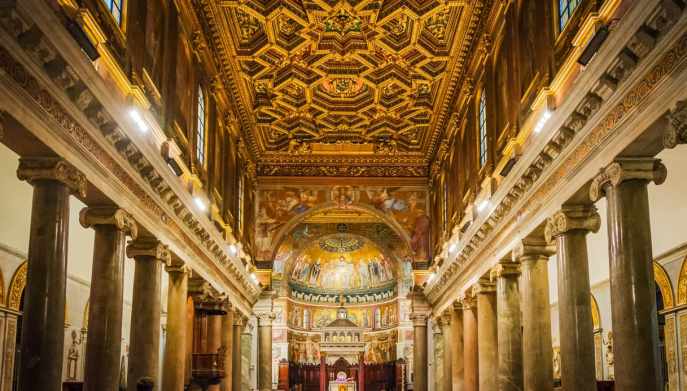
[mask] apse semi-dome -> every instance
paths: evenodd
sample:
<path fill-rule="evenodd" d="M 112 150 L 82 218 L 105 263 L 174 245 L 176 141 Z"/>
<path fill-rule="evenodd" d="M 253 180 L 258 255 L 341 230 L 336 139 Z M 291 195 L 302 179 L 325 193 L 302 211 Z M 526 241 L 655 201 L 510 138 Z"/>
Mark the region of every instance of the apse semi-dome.
<path fill-rule="evenodd" d="M 290 284 L 295 288 L 305 289 L 314 293 L 340 293 L 344 294 L 383 290 L 388 288 L 396 283 L 397 272 L 393 261 L 385 255 L 375 243 L 364 237 L 356 235 L 343 233 L 325 236 L 313 241 L 307 245 L 297 254 L 289 273 Z"/>

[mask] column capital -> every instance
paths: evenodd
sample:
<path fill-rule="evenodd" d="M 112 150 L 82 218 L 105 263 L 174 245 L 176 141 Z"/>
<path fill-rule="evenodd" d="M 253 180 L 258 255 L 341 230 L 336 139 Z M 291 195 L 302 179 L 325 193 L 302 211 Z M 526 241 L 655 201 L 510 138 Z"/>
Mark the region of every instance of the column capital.
<path fill-rule="evenodd" d="M 496 290 L 495 284 L 486 278 L 480 278 L 480 280 L 471 287 L 472 291 L 475 296 L 479 294 L 494 294 Z"/>
<path fill-rule="evenodd" d="M 441 313 L 441 314 L 437 316 L 437 323 L 443 328 L 451 325 L 452 315 L 451 316 L 452 309 L 446 309 L 446 310 Z"/>
<path fill-rule="evenodd" d="M 141 260 L 150 259 L 161 262 L 167 266 L 171 265 L 171 254 L 167 245 L 165 245 L 156 239 L 151 237 L 143 237 L 130 241 L 126 249 L 127 258 L 133 258 L 137 261 Z"/>
<path fill-rule="evenodd" d="M 463 305 L 461 301 L 461 300 L 457 299 L 459 300 L 455 300 L 451 305 L 454 311 L 462 311 L 463 309 Z"/>
<path fill-rule="evenodd" d="M 87 182 L 85 176 L 69 163 L 58 157 L 28 157 L 19 159 L 19 166 L 17 170 L 17 175 L 18 179 L 27 181 L 32 184 L 37 181 L 46 180 L 61 182 L 69 188 L 71 192 L 83 198 L 86 194 Z"/>
<path fill-rule="evenodd" d="M 521 275 L 520 266 L 519 262 L 506 261 L 500 262 L 491 269 L 490 276 L 491 280 L 494 281 L 498 278 L 516 278 Z"/>
<path fill-rule="evenodd" d="M 613 186 L 617 186 L 626 181 L 631 180 L 637 180 L 652 181 L 658 185 L 662 184 L 665 180 L 667 175 L 667 168 L 661 163 L 660 159 L 650 158 L 619 158 L 602 170 L 592 181 L 590 187 L 590 199 L 595 202 L 605 195 L 604 188 L 608 185 Z"/>
<path fill-rule="evenodd" d="M 472 290 L 473 289 L 468 289 L 460 298 L 459 300 L 464 311 L 465 310 L 469 310 L 475 308 L 476 308 L 476 298 Z"/>
<path fill-rule="evenodd" d="M 677 102 L 676 107 L 668 113 L 667 117 L 668 123 L 664 134 L 663 141 L 664 148 L 670 149 L 674 148 L 679 144 L 683 144 L 687 143 L 687 100 Z"/>
<path fill-rule="evenodd" d="M 87 207 L 81 210 L 79 217 L 79 221 L 84 228 L 88 228 L 98 225 L 113 225 L 118 229 L 128 234 L 132 239 L 136 239 L 138 232 L 138 227 L 136 222 L 132 215 L 120 208 L 106 206 L 108 207 Z"/>
<path fill-rule="evenodd" d="M 276 315 L 275 313 L 270 311 L 271 312 L 259 312 L 255 313 L 255 315 L 258 321 L 258 325 L 259 327 L 266 326 L 272 326 L 272 322 L 276 319 Z"/>
<path fill-rule="evenodd" d="M 410 313 L 409 315 L 409 319 L 413 322 L 413 326 L 416 327 L 426 327 L 427 325 L 427 321 L 429 316 L 427 313 L 421 312 L 416 312 L 414 313 Z"/>
<path fill-rule="evenodd" d="M 556 246 L 544 237 L 527 237 L 521 240 L 513 250 L 512 258 L 514 262 L 521 262 L 528 259 L 547 259 L 556 253 Z"/>
<path fill-rule="evenodd" d="M 562 209 L 547 220 L 545 231 L 546 240 L 550 241 L 563 234 L 573 231 L 580 231 L 597 233 L 600 228 L 601 221 L 595 205 L 589 205 L 565 205 Z"/>
<path fill-rule="evenodd" d="M 181 275 L 186 274 L 190 274 L 191 270 L 189 266 L 184 263 L 179 263 L 175 264 L 171 263 L 166 265 L 165 270 L 168 274 L 177 274 Z"/>
<path fill-rule="evenodd" d="M 241 312 L 236 309 L 234 311 L 233 321 L 233 325 L 236 326 L 241 326 L 241 327 L 246 325 L 247 319 Z"/>

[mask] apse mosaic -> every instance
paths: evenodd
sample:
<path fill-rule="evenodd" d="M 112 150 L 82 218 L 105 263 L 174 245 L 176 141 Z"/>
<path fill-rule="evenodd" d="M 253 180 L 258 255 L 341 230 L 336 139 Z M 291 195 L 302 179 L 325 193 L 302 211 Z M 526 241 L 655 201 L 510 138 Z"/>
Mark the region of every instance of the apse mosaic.
<path fill-rule="evenodd" d="M 293 255 L 290 250 L 278 247 L 285 241 L 303 242 L 318 234 L 311 230 L 312 224 L 300 225 L 300 229 L 285 233 L 287 224 L 313 218 L 313 214 L 321 212 L 321 222 L 335 222 L 339 216 L 334 212 L 329 218 L 328 211 L 365 211 L 369 217 L 367 223 L 375 222 L 381 225 L 394 225 L 391 230 L 395 236 L 403 240 L 407 248 L 401 251 L 402 244 L 395 244 L 399 251 L 394 254 L 404 260 L 408 258 L 416 262 L 425 262 L 431 257 L 430 246 L 430 219 L 428 213 L 427 189 L 420 187 L 368 187 L 346 186 L 315 186 L 298 188 L 292 187 L 275 186 L 262 188 L 258 191 L 256 213 L 256 237 L 257 259 L 261 261 L 275 261 L 275 272 L 279 266 L 277 262 L 285 262 Z M 367 232 L 378 237 L 385 232 Z M 348 218 L 341 213 L 343 219 Z"/>
<path fill-rule="evenodd" d="M 293 268 L 290 272 L 290 281 L 326 291 L 363 290 L 395 283 L 395 277 L 394 262 L 381 252 L 379 248 L 372 242 L 360 236 L 348 234 L 334 234 L 313 242 L 296 256 Z"/>

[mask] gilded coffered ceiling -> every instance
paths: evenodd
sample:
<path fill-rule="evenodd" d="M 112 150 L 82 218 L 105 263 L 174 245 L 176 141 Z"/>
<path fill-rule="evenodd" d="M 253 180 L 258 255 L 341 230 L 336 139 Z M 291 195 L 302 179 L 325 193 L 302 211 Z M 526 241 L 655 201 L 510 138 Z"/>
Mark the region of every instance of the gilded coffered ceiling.
<path fill-rule="evenodd" d="M 332 1 L 272 0 L 248 0 L 242 1 L 196 0 L 196 7 L 215 55 L 223 68 L 225 79 L 240 107 L 241 121 L 248 144 L 258 161 L 259 175 L 425 176 L 455 96 L 464 60 L 472 45 L 482 6 L 480 1 L 394 0 Z"/>

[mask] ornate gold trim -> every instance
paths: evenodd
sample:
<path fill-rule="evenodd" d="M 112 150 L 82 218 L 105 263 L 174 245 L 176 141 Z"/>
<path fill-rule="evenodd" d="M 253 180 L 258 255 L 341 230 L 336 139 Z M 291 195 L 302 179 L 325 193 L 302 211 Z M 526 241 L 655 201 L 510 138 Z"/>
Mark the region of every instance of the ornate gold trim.
<path fill-rule="evenodd" d="M 11 280 L 9 290 L 7 301 L 7 307 L 11 309 L 16 311 L 20 311 L 22 295 L 26 286 L 27 279 L 28 265 L 28 261 L 24 261 L 17 269 L 14 274 Z"/>
<path fill-rule="evenodd" d="M 664 306 L 664 310 L 674 307 L 674 297 L 673 290 L 670 278 L 665 270 L 662 265 L 655 261 L 652 261 L 654 274 L 655 283 L 658 286 L 663 297 Z"/>

